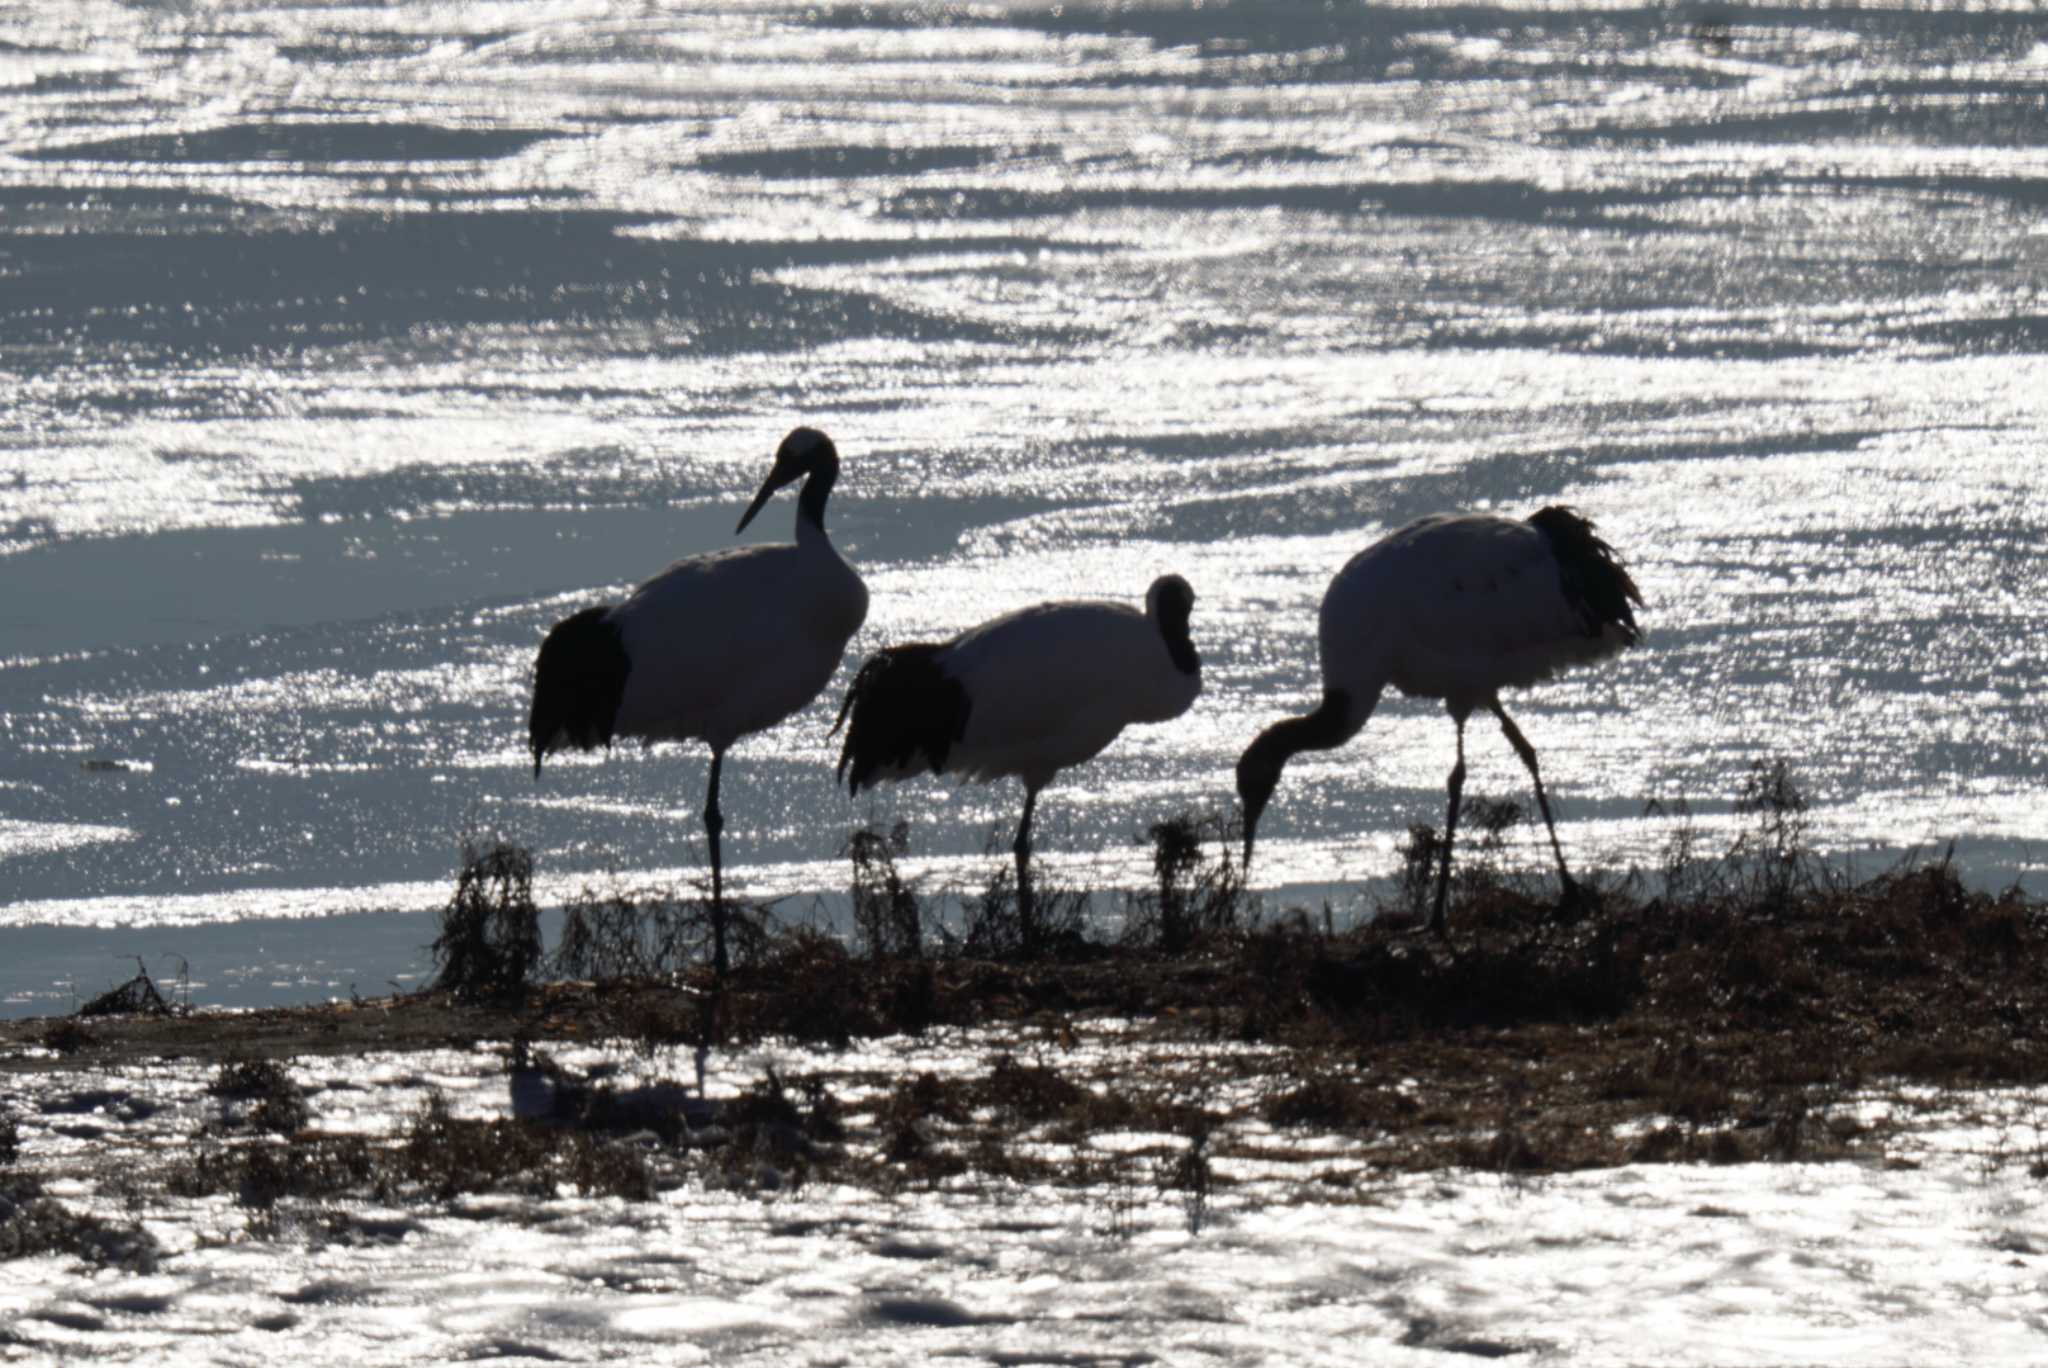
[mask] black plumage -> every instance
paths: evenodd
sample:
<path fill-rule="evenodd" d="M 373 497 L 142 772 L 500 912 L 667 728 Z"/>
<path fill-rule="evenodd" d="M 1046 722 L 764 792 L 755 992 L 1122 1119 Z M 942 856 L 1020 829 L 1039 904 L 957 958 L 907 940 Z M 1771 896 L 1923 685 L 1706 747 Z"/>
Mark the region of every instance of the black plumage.
<path fill-rule="evenodd" d="M 854 795 L 885 777 L 942 771 L 953 746 L 964 736 L 972 703 L 963 685 L 940 670 L 939 657 L 949 643 L 911 643 L 883 649 L 867 658 L 845 696 L 834 731 L 845 724 L 846 734 L 838 764 L 838 776 Z"/>
<path fill-rule="evenodd" d="M 1629 645 L 1640 639 L 1631 605 L 1642 605 L 1642 596 L 1612 546 L 1595 534 L 1593 523 L 1566 506 L 1549 506 L 1530 516 L 1528 521 L 1547 537 L 1557 561 L 1564 595 L 1584 625 L 1587 637 L 1598 637 L 1608 625 L 1620 629 Z"/>
<path fill-rule="evenodd" d="M 534 691 L 529 720 L 529 737 L 536 779 L 545 756 L 567 745 L 586 751 L 611 745 L 630 666 L 618 626 L 607 619 L 611 607 L 602 604 L 579 612 L 555 624 L 542 643 L 536 666 Z"/>

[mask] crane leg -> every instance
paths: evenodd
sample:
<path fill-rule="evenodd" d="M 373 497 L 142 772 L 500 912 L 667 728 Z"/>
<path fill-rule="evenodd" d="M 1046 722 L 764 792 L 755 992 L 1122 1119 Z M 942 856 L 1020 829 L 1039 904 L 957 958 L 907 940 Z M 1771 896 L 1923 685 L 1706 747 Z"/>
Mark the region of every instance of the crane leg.
<path fill-rule="evenodd" d="M 1505 735 L 1520 757 L 1531 775 L 1540 811 L 1545 823 L 1559 870 L 1564 896 L 1574 900 L 1580 892 L 1566 867 L 1550 806 L 1541 779 L 1535 750 L 1508 715 L 1497 698 L 1490 701 L 1489 706 L 1499 722 Z"/>
<path fill-rule="evenodd" d="M 1427 926 L 1440 937 L 1445 934 L 1445 911 L 1454 842 L 1466 769 L 1463 748 L 1465 717 L 1455 716 L 1457 735 L 1457 760 L 1447 780 L 1448 807 L 1440 869 L 1433 911 Z"/>
<path fill-rule="evenodd" d="M 1032 886 L 1029 873 L 1030 836 L 1038 791 L 1036 787 L 1027 786 L 1025 804 L 1013 848 L 1016 865 L 1018 911 L 1020 922 L 1027 944 L 1036 940 Z"/>
<path fill-rule="evenodd" d="M 714 948 L 714 974 L 722 981 L 728 970 L 727 919 L 722 890 L 722 866 L 720 836 L 725 823 L 719 805 L 719 793 L 723 756 L 722 751 L 714 751 L 709 772 L 707 802 L 702 817 L 707 834 L 713 882 L 712 921 Z"/>

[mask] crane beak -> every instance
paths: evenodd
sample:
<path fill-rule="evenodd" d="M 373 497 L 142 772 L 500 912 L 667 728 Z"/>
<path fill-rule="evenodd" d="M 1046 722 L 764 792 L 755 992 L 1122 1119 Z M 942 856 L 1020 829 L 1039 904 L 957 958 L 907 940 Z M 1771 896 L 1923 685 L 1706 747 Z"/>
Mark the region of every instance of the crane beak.
<path fill-rule="evenodd" d="M 1269 799 L 1254 789 L 1248 790 L 1241 785 L 1240 794 L 1243 816 L 1243 870 L 1248 871 L 1254 852 L 1256 829 Z"/>
<path fill-rule="evenodd" d="M 779 463 L 765 480 L 736 526 L 735 535 L 744 531 L 760 511 L 779 489 L 792 482 L 794 476 L 785 475 Z"/>
<path fill-rule="evenodd" d="M 787 439 L 782 450 L 778 451 L 773 467 L 736 526 L 735 535 L 744 531 L 775 493 L 805 476 L 807 468 L 799 458 L 794 458 L 789 454 Z"/>
<path fill-rule="evenodd" d="M 739 521 L 735 530 L 735 535 L 744 531 L 776 491 L 776 486 L 772 478 L 763 484 Z"/>

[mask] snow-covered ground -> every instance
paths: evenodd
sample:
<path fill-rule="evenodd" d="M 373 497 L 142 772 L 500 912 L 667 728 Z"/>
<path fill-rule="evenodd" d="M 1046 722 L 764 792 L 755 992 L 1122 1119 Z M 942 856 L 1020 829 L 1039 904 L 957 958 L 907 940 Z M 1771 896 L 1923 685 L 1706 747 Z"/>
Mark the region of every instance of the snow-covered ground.
<path fill-rule="evenodd" d="M 2048 1153 L 2048 1094 L 1845 1098 L 1844 1114 L 1910 1119 L 1857 1159 L 1832 1163 L 1650 1164 L 1537 1177 L 1456 1169 L 1409 1175 L 1376 1168 L 1374 1135 L 1327 1135 L 1235 1121 L 1212 1139 L 1214 1185 L 1196 1223 L 1186 1195 L 1156 1182 L 1184 1139 L 1111 1132 L 1041 1146 L 1049 1157 L 1091 1157 L 1128 1176 L 1083 1188 L 974 1178 L 890 1190 L 837 1184 L 765 1157 L 738 1181 L 695 1170 L 650 1200 L 490 1195 L 383 1205 L 286 1200 L 262 1213 L 226 1197 L 167 1198 L 151 1177 L 163 1163 L 227 1141 L 210 1070 L 167 1062 L 130 1074 L 25 1076 L 12 1091 L 26 1169 L 50 1174 L 49 1192 L 72 1208 L 144 1225 L 164 1251 L 153 1272 L 101 1268 L 54 1256 L 0 1262 L 0 1359 L 17 1362 L 380 1365 L 465 1361 L 1090 1364 L 1455 1363 L 1499 1356 L 1526 1363 L 1718 1365 L 2035 1365 L 2048 1356 L 2048 1186 L 2035 1167 Z M 435 1092 L 459 1118 L 511 1115 L 505 1056 L 495 1049 L 298 1061 L 291 1068 L 322 1131 L 395 1136 Z M 775 1066 L 783 1076 L 890 1077 L 971 1070 L 1017 1041 L 966 1031 L 821 1055 L 784 1047 L 712 1059 L 706 1093 L 729 1096 Z M 654 1066 L 622 1052 L 574 1050 L 559 1058 L 582 1069 L 608 1062 L 626 1083 Z M 1072 1047 L 1080 1054 L 1144 1049 L 1110 1025 Z"/>

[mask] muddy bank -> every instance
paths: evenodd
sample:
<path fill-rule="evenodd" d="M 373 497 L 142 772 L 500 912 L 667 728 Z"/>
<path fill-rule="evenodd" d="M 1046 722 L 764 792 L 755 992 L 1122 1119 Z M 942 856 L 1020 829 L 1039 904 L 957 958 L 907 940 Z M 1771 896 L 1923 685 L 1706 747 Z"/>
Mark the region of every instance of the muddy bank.
<path fill-rule="evenodd" d="M 0 1023 L 0 1074 L 144 1071 L 156 1060 L 217 1069 L 382 1052 L 492 1049 L 513 1058 L 606 1044 L 649 1062 L 680 1107 L 702 1057 L 729 1060 L 767 1041 L 804 1051 L 803 1075 L 748 1079 L 755 1107 L 802 1131 L 815 1113 L 839 1176 L 876 1184 L 1009 1166 L 1016 1140 L 1039 1132 L 1152 1131 L 1227 1150 L 1232 1127 L 1369 1137 L 1379 1166 L 1409 1170 L 1454 1165 L 1546 1172 L 1631 1162 L 1849 1156 L 1882 1147 L 1886 1125 L 1863 1105 L 1875 1090 L 1922 1094 L 2048 1082 L 2048 924 L 2029 898 L 1967 890 L 1943 864 L 1847 886 L 1812 881 L 1768 899 L 1635 897 L 1616 887 L 1569 908 L 1508 883 L 1466 890 L 1445 940 L 1413 932 L 1392 916 L 1358 931 L 1329 935 L 1306 919 L 1197 937 L 1181 953 L 1076 941 L 1028 963 L 965 957 L 864 959 L 833 939 L 797 932 L 766 942 L 721 985 L 700 965 L 657 979 L 551 982 L 466 1000 L 452 990 L 237 1014 L 148 1010 Z M 555 1124 L 596 1125 L 608 1084 L 572 1076 Z M 921 1048 L 953 1053 L 972 1031 L 981 1057 L 964 1073 L 940 1079 L 915 1067 Z M 904 1068 L 893 1076 L 833 1063 L 869 1041 L 896 1041 Z M 691 1118 L 635 1114 L 631 1127 L 672 1139 L 718 1118 L 716 1106 Z"/>

